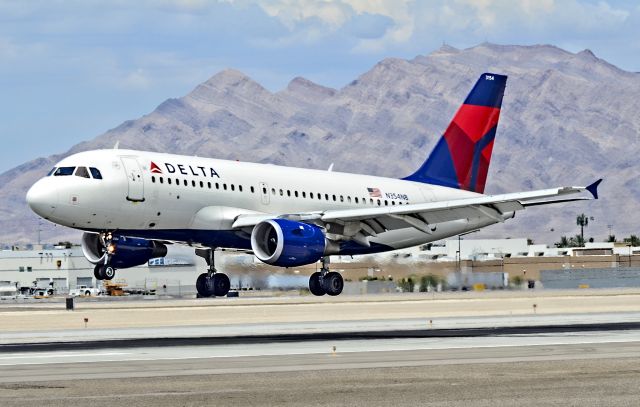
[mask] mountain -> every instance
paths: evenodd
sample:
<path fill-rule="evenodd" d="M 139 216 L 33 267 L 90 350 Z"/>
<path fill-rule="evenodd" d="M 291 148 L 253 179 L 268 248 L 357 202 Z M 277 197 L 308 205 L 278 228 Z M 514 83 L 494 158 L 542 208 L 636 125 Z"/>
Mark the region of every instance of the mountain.
<path fill-rule="evenodd" d="M 575 216 L 582 212 L 594 217 L 585 233 L 598 239 L 605 239 L 610 224 L 618 237 L 639 232 L 638 201 L 640 197 L 640 182 L 633 168 L 639 153 L 638 135 L 640 130 L 640 74 L 623 71 L 601 59 L 588 50 L 573 54 L 553 46 L 506 46 L 484 43 L 462 51 L 447 45 L 428 55 L 408 60 L 392 58 L 385 59 L 341 89 L 331 89 L 302 78 L 294 78 L 283 91 L 273 93 L 242 73 L 231 69 L 219 72 L 184 97 L 166 100 L 152 112 L 138 119 L 128 121 L 91 140 L 81 143 L 64 153 L 31 161 L 0 175 L 0 242 L 36 241 L 38 221 L 25 204 L 24 197 L 29 186 L 63 156 L 88 149 L 111 148 L 119 140 L 121 148 L 128 148 L 325 169 L 334 161 L 336 170 L 396 177 L 407 175 L 423 161 L 479 75 L 488 71 L 510 75 L 487 184 L 487 194 L 568 185 L 585 185 L 600 177 L 604 178 L 599 201 L 529 209 L 505 224 L 491 227 L 473 237 L 523 236 L 552 244 L 562 234 L 576 234 Z M 78 241 L 79 232 L 47 224 L 42 226 L 42 238 L 51 241 L 62 237 Z"/>

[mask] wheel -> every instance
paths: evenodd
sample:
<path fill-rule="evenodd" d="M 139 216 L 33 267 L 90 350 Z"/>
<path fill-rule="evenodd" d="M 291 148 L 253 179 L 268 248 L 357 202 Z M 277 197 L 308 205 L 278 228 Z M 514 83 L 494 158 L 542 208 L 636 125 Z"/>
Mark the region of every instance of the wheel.
<path fill-rule="evenodd" d="M 101 274 L 104 280 L 112 280 L 115 276 L 115 270 L 112 266 L 106 265 L 104 266 L 103 266 L 101 270 Z"/>
<path fill-rule="evenodd" d="M 212 282 L 207 273 L 203 273 L 198 276 L 196 283 L 196 287 L 198 294 L 202 297 L 210 297 L 214 294 Z"/>
<path fill-rule="evenodd" d="M 90 296 L 91 294 L 92 293 L 88 290 L 86 291 L 85 292 L 85 296 Z"/>
<path fill-rule="evenodd" d="M 228 294 L 230 287 L 230 281 L 227 275 L 223 273 L 217 273 L 213 275 L 214 296 L 225 296 Z"/>
<path fill-rule="evenodd" d="M 335 272 L 328 272 L 324 277 L 322 283 L 323 283 L 323 287 L 327 294 L 331 296 L 336 296 L 340 294 L 343 290 L 344 286 L 344 282 L 342 277 L 339 273 Z"/>
<path fill-rule="evenodd" d="M 94 276 L 96 279 L 97 280 L 101 280 L 103 279 L 101 275 L 101 269 L 102 265 L 99 264 L 94 267 Z"/>
<path fill-rule="evenodd" d="M 321 273 L 319 272 L 315 272 L 310 276 L 309 281 L 309 288 L 311 293 L 316 296 L 322 296 L 326 293 L 322 286 L 321 281 L 320 282 Z"/>

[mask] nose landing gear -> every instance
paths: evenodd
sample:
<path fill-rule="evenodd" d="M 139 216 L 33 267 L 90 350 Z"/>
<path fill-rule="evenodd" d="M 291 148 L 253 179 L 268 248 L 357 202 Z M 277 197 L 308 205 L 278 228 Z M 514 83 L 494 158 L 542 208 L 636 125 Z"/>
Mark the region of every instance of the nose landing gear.
<path fill-rule="evenodd" d="M 199 275 L 196 281 L 196 288 L 200 297 L 225 296 L 228 294 L 230 287 L 230 281 L 228 276 L 223 273 L 217 272 L 214 262 L 214 248 L 208 248 L 206 249 L 196 249 L 196 255 L 202 257 L 206 260 L 208 267 L 208 272 Z"/>
<path fill-rule="evenodd" d="M 330 262 L 329 257 L 322 257 L 322 267 L 320 272 L 316 272 L 311 275 L 309 281 L 309 288 L 311 293 L 316 296 L 321 296 L 327 294 L 331 296 L 337 296 L 343 291 L 344 285 L 344 281 L 342 277 L 339 273 L 330 271 L 328 267 Z"/>
<path fill-rule="evenodd" d="M 105 233 L 100 235 L 104 249 L 105 259 L 99 263 L 95 265 L 94 270 L 94 277 L 98 280 L 111 280 L 115 277 L 115 273 L 116 269 L 109 264 L 113 253 L 115 249 L 112 241 L 112 237 L 111 233 Z"/>
<path fill-rule="evenodd" d="M 107 264 L 108 265 L 102 264 L 97 264 L 94 268 L 94 277 L 98 280 L 112 280 L 115 276 L 115 268 Z"/>

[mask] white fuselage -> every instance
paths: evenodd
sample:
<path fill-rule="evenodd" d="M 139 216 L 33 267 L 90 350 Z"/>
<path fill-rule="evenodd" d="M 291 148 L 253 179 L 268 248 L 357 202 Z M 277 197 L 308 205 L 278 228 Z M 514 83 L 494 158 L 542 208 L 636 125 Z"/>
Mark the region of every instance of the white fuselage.
<path fill-rule="evenodd" d="M 50 175 L 39 180 L 30 190 L 27 198 L 31 207 L 41 216 L 57 224 L 88 231 L 118 231 L 139 237 L 188 243 L 198 245 L 247 249 L 249 239 L 231 228 L 238 215 L 257 214 L 290 214 L 320 212 L 328 210 L 402 205 L 450 200 L 479 196 L 473 192 L 414 182 L 382 177 L 250 163 L 160 153 L 113 149 L 92 151 L 75 154 L 56 164 L 56 168 L 80 167 L 97 168 L 103 179 L 88 178 L 75 175 Z M 412 227 L 380 233 L 371 239 L 372 248 L 361 252 L 381 251 L 417 245 L 479 228 L 495 222 L 480 218 L 460 220 L 434 225 L 434 232 L 428 235 Z M 359 254 L 357 250 L 352 253 L 347 250 L 344 254 Z"/>

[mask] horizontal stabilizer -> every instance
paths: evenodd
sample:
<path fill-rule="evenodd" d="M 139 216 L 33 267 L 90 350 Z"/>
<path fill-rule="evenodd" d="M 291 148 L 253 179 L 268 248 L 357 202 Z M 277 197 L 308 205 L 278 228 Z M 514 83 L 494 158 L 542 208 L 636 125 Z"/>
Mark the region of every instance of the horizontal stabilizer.
<path fill-rule="evenodd" d="M 594 198 L 594 199 L 598 199 L 598 193 L 597 189 L 599 185 L 602 181 L 604 179 L 599 179 L 585 188 L 591 193 Z"/>

